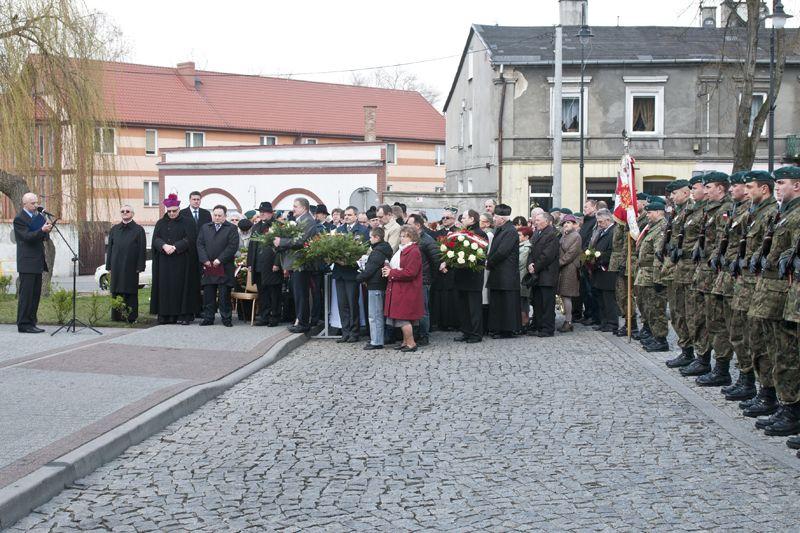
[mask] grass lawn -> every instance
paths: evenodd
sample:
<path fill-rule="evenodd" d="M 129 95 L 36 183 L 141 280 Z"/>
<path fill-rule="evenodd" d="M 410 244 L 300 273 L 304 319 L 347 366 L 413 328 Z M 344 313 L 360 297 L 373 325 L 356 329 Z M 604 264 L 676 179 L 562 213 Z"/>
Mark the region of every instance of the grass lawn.
<path fill-rule="evenodd" d="M 124 323 L 111 321 L 111 298 L 109 294 L 97 292 L 95 297 L 91 294 L 79 293 L 76 300 L 76 319 L 93 326 L 108 327 L 125 327 Z M 136 324 L 131 326 L 135 328 L 148 327 L 156 325 L 156 317 L 149 314 L 150 296 L 150 288 L 139 289 L 139 316 Z M 16 324 L 17 301 L 14 295 L 1 295 L 0 300 L 0 324 Z M 52 296 L 42 298 L 38 311 L 39 324 L 56 325 L 60 324 Z M 64 323 L 72 318 L 71 297 L 70 298 Z"/>

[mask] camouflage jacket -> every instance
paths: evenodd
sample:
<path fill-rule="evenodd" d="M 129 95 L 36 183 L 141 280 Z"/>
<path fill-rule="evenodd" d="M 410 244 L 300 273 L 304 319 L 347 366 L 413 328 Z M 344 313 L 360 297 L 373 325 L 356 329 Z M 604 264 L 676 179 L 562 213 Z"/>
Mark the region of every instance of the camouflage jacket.
<path fill-rule="evenodd" d="M 724 255 L 719 255 L 719 245 L 717 249 L 718 272 L 711 293 L 717 295 L 728 297 L 732 297 L 734 293 L 734 279 L 727 267 L 737 259 L 742 225 L 746 223 L 750 204 L 749 200 L 735 203 L 730 211 L 724 214 L 727 222 L 720 227 L 718 239 L 720 243 L 727 240 L 727 245 Z"/>
<path fill-rule="evenodd" d="M 763 239 L 757 258 L 760 262 L 761 270 L 757 278 L 752 307 L 750 314 L 757 318 L 779 320 L 783 318 L 789 285 L 786 279 L 781 279 L 778 270 L 779 261 L 783 253 L 791 253 L 795 243 L 791 236 L 800 225 L 800 198 L 796 198 L 781 207 L 770 219 L 766 232 L 767 236 L 772 233 L 771 244 L 767 239 Z"/>
<path fill-rule="evenodd" d="M 641 286 L 645 287 L 660 283 L 660 271 L 658 268 L 658 262 L 655 256 L 663 241 L 666 224 L 666 220 L 662 219 L 651 226 L 646 226 L 643 230 L 644 235 L 642 236 L 637 244 L 637 259 L 638 268 L 634 283 L 635 286 Z"/>
<path fill-rule="evenodd" d="M 669 283 L 673 281 L 675 277 L 676 265 L 670 258 L 672 250 L 676 248 L 679 235 L 682 230 L 688 211 L 689 202 L 683 205 L 675 205 L 671 220 L 671 234 L 670 239 L 667 244 L 666 253 L 661 270 L 661 274 L 660 278 L 662 283 Z"/>
<path fill-rule="evenodd" d="M 773 215 L 777 212 L 777 202 L 772 196 L 757 205 L 752 206 L 747 220 L 745 257 L 740 260 L 742 274 L 737 279 L 734 289 L 734 309 L 748 310 L 748 316 L 755 316 L 753 302 L 756 279 L 755 275 L 749 271 L 748 265 L 751 259 L 759 253 L 763 239 Z"/>
<path fill-rule="evenodd" d="M 625 273 L 627 265 L 627 237 L 629 233 L 627 225 L 619 222 L 616 222 L 613 232 L 612 241 L 612 252 L 609 264 L 608 271 L 615 272 Z"/>
<path fill-rule="evenodd" d="M 720 233 L 724 231 L 727 220 L 727 214 L 733 205 L 729 197 L 725 196 L 721 201 L 707 201 L 704 206 L 703 225 L 701 229 L 701 236 L 693 249 L 693 256 L 697 258 L 697 268 L 693 280 L 694 287 L 699 291 L 706 293 L 711 292 L 716 278 L 716 271 L 710 264 L 710 259 L 718 254 L 720 241 Z M 704 241 L 702 249 L 700 247 L 702 239 Z"/>
<path fill-rule="evenodd" d="M 794 268 L 790 279 L 783 311 L 783 319 L 795 323 L 800 323 L 800 268 Z M 797 265 L 800 254 L 797 254 L 797 244 L 800 240 L 800 225 L 795 224 L 791 231 L 791 236 L 792 248 L 783 251 L 780 257 L 790 260 L 795 259 L 788 266 Z M 793 206 L 793 214 L 800 210 L 800 208 Z M 773 245 L 777 244 L 773 241 Z"/>
<path fill-rule="evenodd" d="M 692 252 L 699 238 L 703 223 L 705 202 L 698 202 L 688 208 L 685 221 L 682 226 L 683 238 L 682 246 L 678 251 L 678 262 L 676 268 L 675 281 L 679 283 L 686 284 L 692 283 L 696 267 L 692 259 Z"/>

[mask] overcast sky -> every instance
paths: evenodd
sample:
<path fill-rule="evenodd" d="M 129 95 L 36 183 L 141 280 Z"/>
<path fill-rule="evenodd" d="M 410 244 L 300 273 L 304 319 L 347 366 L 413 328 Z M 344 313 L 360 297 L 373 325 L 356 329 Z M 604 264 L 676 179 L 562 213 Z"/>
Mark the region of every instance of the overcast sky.
<path fill-rule="evenodd" d="M 402 2 L 379 2 L 362 0 L 266 2 L 251 0 L 136 0 L 85 0 L 90 9 L 106 12 L 122 31 L 129 51 L 126 61 L 171 67 L 179 62 L 193 60 L 202 69 L 249 74 L 272 75 L 295 73 L 295 78 L 344 83 L 350 82 L 351 73 L 309 74 L 444 58 L 404 67 L 441 93 L 438 108 L 442 105 L 448 91 L 471 24 L 530 25 L 552 25 L 558 22 L 558 0 L 552 0 L 437 0 L 406 0 Z M 699 0 L 589 0 L 589 25 L 699 25 Z M 800 0 L 782 0 L 788 14 L 800 15 Z M 789 26 L 798 26 L 798 17 L 790 20 Z"/>

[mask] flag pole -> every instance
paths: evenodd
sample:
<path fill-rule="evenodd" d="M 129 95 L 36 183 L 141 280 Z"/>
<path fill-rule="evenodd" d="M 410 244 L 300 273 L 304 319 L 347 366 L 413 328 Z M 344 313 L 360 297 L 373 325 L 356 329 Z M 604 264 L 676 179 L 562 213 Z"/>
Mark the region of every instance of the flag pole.
<path fill-rule="evenodd" d="M 626 227 L 627 254 L 626 261 L 626 282 L 627 288 L 626 293 L 627 297 L 626 306 L 626 324 L 628 343 L 632 342 L 632 274 L 631 270 L 632 256 L 632 238 L 629 223 Z M 629 139 L 625 129 L 622 133 L 623 141 L 623 148 L 625 156 L 629 156 Z M 629 185 L 631 191 L 634 189 Z M 634 203 L 637 200 L 633 198 Z"/>

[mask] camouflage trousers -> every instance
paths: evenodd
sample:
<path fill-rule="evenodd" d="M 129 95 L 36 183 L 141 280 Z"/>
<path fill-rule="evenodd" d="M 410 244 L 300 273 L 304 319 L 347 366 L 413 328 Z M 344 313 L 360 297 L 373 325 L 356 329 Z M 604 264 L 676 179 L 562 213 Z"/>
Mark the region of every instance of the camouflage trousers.
<path fill-rule="evenodd" d="M 738 369 L 742 372 L 749 372 L 753 370 L 753 361 L 749 346 L 748 323 L 747 311 L 743 311 L 735 309 L 731 309 L 730 314 L 730 341 L 733 349 L 736 354 Z"/>
<path fill-rule="evenodd" d="M 705 305 L 706 325 L 710 341 L 714 351 L 714 357 L 716 361 L 731 361 L 733 354 L 733 347 L 731 341 L 731 325 L 732 321 L 731 310 L 731 298 L 726 298 L 720 295 L 705 293 Z"/>
<path fill-rule="evenodd" d="M 678 346 L 682 348 L 686 348 L 692 345 L 689 335 L 688 327 L 685 314 L 685 304 L 686 292 L 688 289 L 688 285 L 679 283 L 672 281 L 667 286 L 667 294 L 669 305 L 669 310 L 670 322 L 678 337 Z"/>
<path fill-rule="evenodd" d="M 658 290 L 653 286 L 638 286 L 637 289 L 643 306 L 646 320 L 654 337 L 659 338 L 667 337 L 668 330 L 667 317 L 666 313 L 667 309 L 667 296 L 665 287 Z"/>
<path fill-rule="evenodd" d="M 773 367 L 773 378 L 779 401 L 784 404 L 792 404 L 800 402 L 800 347 L 797 342 L 800 335 L 800 323 L 782 321 L 773 321 L 774 335 L 777 341 L 776 343 L 779 348 Z"/>
<path fill-rule="evenodd" d="M 616 278 L 615 297 L 618 309 L 623 319 L 625 319 L 627 314 L 628 281 L 628 277 L 623 275 L 618 275 Z M 633 324 L 636 324 L 636 303 L 637 301 L 635 297 L 637 288 L 633 287 L 634 298 L 632 304 L 633 305 L 632 312 Z M 644 320 L 644 315 L 641 316 Z"/>
<path fill-rule="evenodd" d="M 776 351 L 776 340 L 773 336 L 772 320 L 757 318 L 748 316 L 748 329 L 750 352 L 752 356 L 752 364 L 759 382 L 764 387 L 774 387 L 773 374 L 773 355 Z"/>
<path fill-rule="evenodd" d="M 705 302 L 707 294 L 700 292 L 690 286 L 689 287 L 685 301 L 685 314 L 691 342 L 694 347 L 695 354 L 698 356 L 708 353 L 711 348 L 706 322 L 706 306 Z"/>

